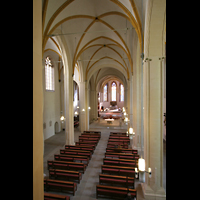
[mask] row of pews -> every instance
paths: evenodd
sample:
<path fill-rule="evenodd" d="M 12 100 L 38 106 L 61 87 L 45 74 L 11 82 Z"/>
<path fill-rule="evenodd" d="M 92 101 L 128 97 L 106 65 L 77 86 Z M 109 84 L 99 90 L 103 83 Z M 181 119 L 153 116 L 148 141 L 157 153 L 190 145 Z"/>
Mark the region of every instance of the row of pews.
<path fill-rule="evenodd" d="M 101 167 L 101 173 L 99 176 L 99 183 L 96 187 L 96 198 L 100 198 L 105 197 L 110 198 L 123 199 L 127 197 L 127 195 L 131 195 L 132 198 L 136 198 L 135 179 L 135 169 L 138 165 L 138 161 L 139 157 L 137 150 L 127 148 L 130 143 L 130 138 L 125 133 L 119 132 L 110 132 L 109 140 L 108 141 L 104 159 L 103 160 L 103 164 Z"/>
<path fill-rule="evenodd" d="M 44 178 L 44 200 L 70 200 L 70 196 L 48 193 L 48 191 L 56 191 L 60 192 L 69 193 L 74 196 L 77 189 L 77 183 L 81 183 L 80 182 L 88 164 L 91 159 L 93 153 L 101 137 L 101 132 L 88 131 L 84 131 L 79 138 L 79 142 L 76 142 L 76 145 L 65 145 L 65 149 L 60 149 L 60 154 L 54 154 L 54 160 L 47 160 L 47 164 L 49 172 L 49 178 Z"/>

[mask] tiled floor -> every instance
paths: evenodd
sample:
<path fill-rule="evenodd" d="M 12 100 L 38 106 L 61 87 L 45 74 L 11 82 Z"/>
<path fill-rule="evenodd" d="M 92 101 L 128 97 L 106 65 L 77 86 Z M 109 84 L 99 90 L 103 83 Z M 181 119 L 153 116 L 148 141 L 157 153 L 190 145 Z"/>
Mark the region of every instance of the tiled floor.
<path fill-rule="evenodd" d="M 101 138 L 96 148 L 88 165 L 84 174 L 82 174 L 82 179 L 78 185 L 77 190 L 74 197 L 68 193 L 50 192 L 57 194 L 65 194 L 69 196 L 71 200 L 96 200 L 96 185 L 99 184 L 99 175 L 101 171 L 101 166 L 103 163 L 104 154 L 106 149 L 108 139 L 111 131 L 121 131 L 126 132 L 127 126 L 123 124 L 120 128 L 119 121 L 116 120 L 113 124 L 108 125 L 108 124 L 101 120 L 100 124 L 98 121 L 90 124 L 90 130 L 101 131 Z M 47 160 L 54 160 L 54 154 L 59 153 L 59 149 L 64 149 L 65 141 L 65 134 L 63 130 L 61 132 L 45 140 L 44 145 L 44 174 L 46 174 L 48 179 L 49 172 L 47 168 Z M 142 193 L 141 185 L 136 181 L 135 186 L 137 190 L 137 200 L 144 200 Z M 78 141 L 78 136 L 82 134 L 79 131 L 75 129 L 74 134 L 74 138 L 75 142 Z M 165 165 L 165 169 L 163 171 L 165 174 L 166 164 L 165 156 L 167 151 L 163 151 L 165 152 L 163 164 Z M 164 183 L 166 179 L 166 176 L 164 176 Z M 97 198 L 107 200 L 109 199 L 103 198 Z M 166 190 L 166 183 L 165 188 Z M 165 149 L 165 145 L 164 146 Z"/>

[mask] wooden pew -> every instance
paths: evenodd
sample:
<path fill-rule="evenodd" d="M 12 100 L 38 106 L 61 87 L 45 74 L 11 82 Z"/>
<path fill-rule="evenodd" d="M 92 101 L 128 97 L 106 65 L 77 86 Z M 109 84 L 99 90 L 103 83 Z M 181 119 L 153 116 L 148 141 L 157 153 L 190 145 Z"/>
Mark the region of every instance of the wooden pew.
<path fill-rule="evenodd" d="M 82 136 L 95 137 L 100 139 L 101 138 L 101 134 L 97 133 L 81 133 L 81 137 Z"/>
<path fill-rule="evenodd" d="M 111 143 L 112 144 L 108 143 L 107 142 L 107 147 L 110 148 L 115 148 L 117 145 L 118 147 L 118 145 L 114 143 L 115 144 Z M 128 149 L 128 144 L 121 144 L 120 146 L 124 149 Z"/>
<path fill-rule="evenodd" d="M 88 156 L 89 159 L 91 159 L 92 153 L 91 151 L 80 150 L 79 148 L 79 150 L 69 149 L 60 149 L 60 154 L 70 154 L 79 155 Z"/>
<path fill-rule="evenodd" d="M 80 171 L 84 173 L 86 168 L 86 165 L 84 163 L 72 162 L 61 161 L 55 160 L 47 160 L 48 171 L 50 168 L 54 169 L 58 169 L 71 170 L 75 170 Z"/>
<path fill-rule="evenodd" d="M 121 142 L 123 145 L 125 143 L 130 144 L 130 139 L 110 139 L 109 138 L 108 143 L 113 142 Z"/>
<path fill-rule="evenodd" d="M 118 187 L 102 185 L 96 185 L 96 197 L 98 200 L 98 197 L 106 197 L 110 198 L 108 197 L 119 199 L 123 199 L 128 195 L 126 194 L 131 193 L 131 197 L 133 198 L 137 196 L 136 191 L 136 189 L 125 188 L 123 187 Z"/>
<path fill-rule="evenodd" d="M 129 135 L 125 134 L 117 134 L 119 133 L 115 134 L 117 133 L 113 134 L 115 133 L 110 133 L 109 137 L 113 136 L 118 137 L 129 137 Z"/>
<path fill-rule="evenodd" d="M 100 174 L 99 177 L 99 184 L 106 184 L 104 183 L 111 185 L 117 185 L 121 187 L 125 187 L 128 188 L 130 187 L 134 189 L 134 177 L 120 176 L 110 175 L 104 174 Z"/>
<path fill-rule="evenodd" d="M 65 161 L 69 159 L 70 158 L 74 159 L 72 161 L 72 162 L 79 161 L 81 161 L 81 164 L 84 160 L 86 163 L 83 163 L 87 165 L 89 164 L 89 157 L 87 156 L 83 156 L 77 155 L 71 154 L 73 155 L 67 154 L 68 155 L 64 154 L 55 154 L 54 157 L 55 160 Z"/>
<path fill-rule="evenodd" d="M 128 146 L 129 145 L 128 142 L 124 141 L 117 141 L 119 142 L 115 141 L 108 141 L 107 146 L 107 148 L 109 144 L 110 146 L 110 144 L 115 146 L 119 146 L 119 145 L 123 147 L 124 149 L 123 145 L 127 145 Z"/>
<path fill-rule="evenodd" d="M 105 152 L 105 157 L 109 157 L 123 159 L 135 159 L 135 160 L 139 159 L 139 155 L 138 154 L 134 154 L 122 153 L 117 153 L 109 152 Z"/>
<path fill-rule="evenodd" d="M 99 138 L 95 137 L 89 137 L 91 136 L 87 137 L 83 136 L 79 136 L 79 140 L 80 142 L 83 141 L 95 141 L 97 144 L 99 140 Z"/>
<path fill-rule="evenodd" d="M 130 138 L 129 137 L 123 138 L 125 137 L 109 137 L 108 141 L 113 141 L 114 140 L 119 141 L 123 140 L 124 141 L 130 142 Z"/>
<path fill-rule="evenodd" d="M 89 136 L 101 138 L 101 134 L 95 133 L 81 133 L 81 136 Z"/>
<path fill-rule="evenodd" d="M 106 173 L 114 175 L 122 176 L 135 177 L 135 167 L 131 167 L 117 166 L 106 165 L 102 165 L 101 167 L 101 171 L 102 175 L 104 173 Z"/>
<path fill-rule="evenodd" d="M 91 151 L 92 153 L 93 154 L 95 147 L 90 146 L 78 145 L 65 145 L 65 149 L 70 149 L 83 150 Z"/>
<path fill-rule="evenodd" d="M 116 135 L 114 134 L 113 136 L 113 134 L 109 136 L 109 139 L 130 139 L 129 136 L 125 135 Z"/>
<path fill-rule="evenodd" d="M 131 149 L 121 148 L 113 148 L 107 147 L 106 150 L 106 152 L 110 152 L 121 153 L 127 153 L 138 154 L 138 150 Z"/>
<path fill-rule="evenodd" d="M 97 133 L 101 135 L 101 131 L 82 131 L 85 133 Z"/>
<path fill-rule="evenodd" d="M 55 194 L 49 193 L 44 192 L 44 200 L 70 200 L 70 196 L 62 195 Z"/>
<path fill-rule="evenodd" d="M 90 141 L 86 142 L 88 141 L 85 142 L 76 142 L 76 145 L 78 145 L 82 146 L 80 145 L 85 146 L 90 146 L 94 147 L 95 150 L 97 143 L 92 141 L 93 142 Z"/>
<path fill-rule="evenodd" d="M 80 172 L 67 170 L 51 169 L 49 169 L 49 178 L 52 179 L 52 178 L 57 179 L 73 180 L 78 181 L 79 184 L 82 177 L 82 174 Z"/>
<path fill-rule="evenodd" d="M 62 192 L 67 192 L 65 191 L 70 192 L 68 191 L 72 192 L 73 196 L 75 195 L 75 191 L 77 190 L 77 183 L 66 181 L 57 180 L 49 179 L 44 179 L 44 190 L 47 191 L 58 190 Z"/>
<path fill-rule="evenodd" d="M 125 132 L 110 132 L 110 135 L 114 135 L 112 134 L 117 135 L 127 135 L 127 133 Z"/>
<path fill-rule="evenodd" d="M 112 165 L 123 166 L 132 167 L 136 167 L 138 166 L 138 162 L 136 162 L 136 160 L 121 159 L 105 158 L 103 160 L 103 164 L 106 165 Z"/>

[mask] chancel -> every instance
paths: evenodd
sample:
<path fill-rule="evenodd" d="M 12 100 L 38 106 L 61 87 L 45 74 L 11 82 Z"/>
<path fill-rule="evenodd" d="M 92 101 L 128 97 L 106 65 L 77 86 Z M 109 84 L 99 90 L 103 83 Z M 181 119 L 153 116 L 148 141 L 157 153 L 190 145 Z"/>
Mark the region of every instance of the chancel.
<path fill-rule="evenodd" d="M 33 0 L 33 196 L 33 200 L 54 199 L 88 200 L 120 198 L 124 199 L 130 197 L 137 200 L 152 199 L 162 200 L 166 199 L 166 115 L 166 0 L 64 0 L 60 1 L 52 0 Z"/>

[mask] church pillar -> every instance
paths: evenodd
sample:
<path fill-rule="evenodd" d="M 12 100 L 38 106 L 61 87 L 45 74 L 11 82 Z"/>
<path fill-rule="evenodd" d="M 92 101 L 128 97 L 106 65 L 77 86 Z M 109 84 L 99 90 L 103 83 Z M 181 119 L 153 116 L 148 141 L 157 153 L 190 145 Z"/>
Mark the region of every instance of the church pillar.
<path fill-rule="evenodd" d="M 127 132 L 131 126 L 132 129 L 133 127 L 133 87 L 132 83 L 133 85 L 133 80 L 132 75 L 128 81 L 128 85 L 127 96 L 127 108 L 126 112 L 128 113 L 128 119 L 131 121 L 128 123 L 128 127 L 126 128 L 128 128 Z"/>
<path fill-rule="evenodd" d="M 74 117 L 73 100 L 73 77 L 68 73 L 66 74 L 65 72 L 64 77 L 64 93 L 65 99 L 64 97 L 65 103 L 65 126 L 66 144 L 69 145 L 74 145 Z"/>
<path fill-rule="evenodd" d="M 43 172 L 43 94 L 42 87 L 43 89 L 42 82 L 42 1 L 40 0 L 34 0 L 33 3 L 33 200 L 40 200 L 44 199 L 44 193 Z"/>
<path fill-rule="evenodd" d="M 84 81 L 85 82 L 80 82 L 80 95 L 79 100 L 80 98 L 79 102 L 80 106 L 79 111 L 80 109 L 79 116 L 80 120 L 79 118 L 80 124 L 79 124 L 80 126 L 80 131 L 82 132 L 86 130 L 86 108 L 85 104 L 86 106 L 85 99 L 85 86 L 86 82 Z M 82 110 L 84 109 L 85 111 Z"/>
<path fill-rule="evenodd" d="M 90 93 L 90 105 L 89 105 L 91 108 L 90 112 L 91 118 L 92 120 L 97 118 L 96 114 L 97 108 L 97 98 L 96 91 L 95 90 L 91 90 Z"/>
<path fill-rule="evenodd" d="M 163 186 L 163 136 L 162 125 L 163 121 L 162 114 L 162 72 L 162 64 L 159 57 L 155 56 L 150 58 L 153 61 L 149 61 L 145 64 L 144 69 L 145 80 L 144 81 L 145 85 L 144 86 L 144 138 L 145 136 L 144 145 L 144 158 L 146 162 L 146 168 L 151 167 L 152 171 L 152 176 L 150 179 L 146 174 L 146 179 L 143 188 L 145 192 L 145 195 L 149 200 L 152 195 L 157 197 L 157 199 L 165 199 L 166 195 Z"/>
<path fill-rule="evenodd" d="M 128 81 L 129 93 L 129 100 L 128 113 L 128 117 L 130 121 L 130 127 L 134 128 L 133 127 L 133 77 L 132 75 Z"/>
<path fill-rule="evenodd" d="M 86 129 L 84 130 L 89 130 L 89 126 L 90 116 L 90 109 L 87 108 L 90 107 L 90 88 L 87 87 L 87 85 L 84 86 L 86 86 L 85 90 L 86 96 L 85 102 L 86 108 L 85 109 L 86 113 L 85 111 L 86 115 Z"/>
<path fill-rule="evenodd" d="M 127 108 L 128 96 L 128 86 L 124 87 L 124 107 L 126 110 L 127 112 Z"/>
<path fill-rule="evenodd" d="M 146 10 L 144 48 L 144 63 L 143 70 L 144 74 L 143 79 L 143 85 L 144 89 L 143 93 L 144 107 L 143 114 L 144 112 L 144 156 L 146 168 L 151 167 L 152 171 L 151 179 L 148 176 L 148 174 L 145 175 L 145 183 L 142 184 L 142 187 L 145 198 L 151 200 L 155 199 L 160 200 L 166 199 L 166 195 L 165 191 L 163 187 L 163 125 L 163 106 L 162 104 L 163 100 L 162 96 L 163 92 L 163 68 L 161 59 L 162 57 L 162 50 L 163 42 L 162 38 L 163 28 L 163 24 L 165 15 L 166 1 L 164 0 L 149 0 L 147 3 Z"/>
<path fill-rule="evenodd" d="M 98 93 L 95 89 L 95 101 L 94 105 L 95 115 L 95 121 L 97 119 L 98 115 Z"/>
<path fill-rule="evenodd" d="M 56 36 L 56 39 L 59 45 L 61 52 L 63 64 L 63 66 L 64 88 L 64 114 L 63 112 L 65 119 L 65 128 L 66 144 L 69 145 L 74 145 L 74 116 L 73 97 L 73 71 L 72 73 L 73 68 L 71 63 L 69 51 L 63 35 L 59 36 Z M 55 33 L 61 34 L 61 33 L 58 29 L 56 33 L 56 30 Z"/>

